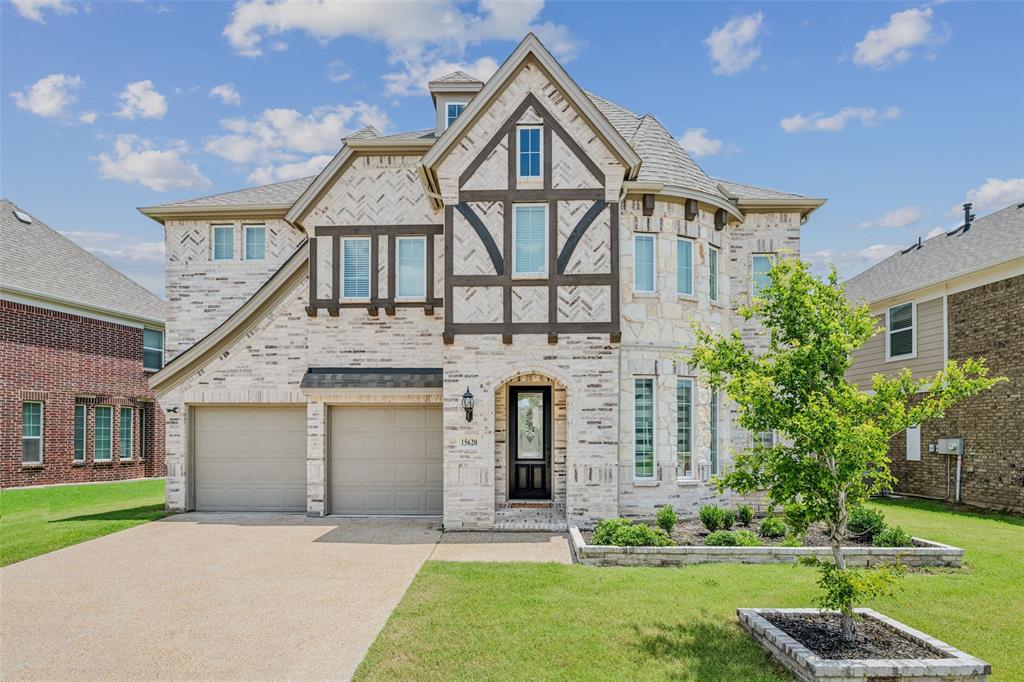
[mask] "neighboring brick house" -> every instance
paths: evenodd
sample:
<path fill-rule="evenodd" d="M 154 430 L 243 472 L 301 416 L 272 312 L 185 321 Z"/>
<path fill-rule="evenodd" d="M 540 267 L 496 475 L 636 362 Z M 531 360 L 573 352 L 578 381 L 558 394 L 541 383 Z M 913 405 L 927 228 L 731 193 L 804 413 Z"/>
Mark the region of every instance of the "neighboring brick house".
<path fill-rule="evenodd" d="M 653 115 L 640 116 L 580 88 L 533 35 L 528 36 L 485 85 L 459 72 L 428 83 L 437 110 L 434 127 L 384 136 L 370 127 L 348 137 L 319 176 L 140 210 L 166 226 L 169 364 L 150 381 L 167 411 L 168 507 L 175 510 L 292 510 L 312 514 L 442 514 L 446 528 L 565 527 L 619 515 L 647 517 L 665 503 L 691 514 L 704 502 L 724 499 L 709 481 L 750 438 L 734 425 L 731 406 L 716 397 L 677 355 L 692 338 L 691 321 L 720 333 L 737 329 L 754 345 L 763 332 L 737 314 L 778 253 L 798 254 L 801 224 L 825 201 L 708 178 Z"/>
<path fill-rule="evenodd" d="M 147 378 L 163 365 L 164 303 L 159 298 L 6 199 L 0 202 L 0 487 L 116 480 L 164 476 L 164 420 Z"/>
<path fill-rule="evenodd" d="M 891 375 L 906 367 L 918 378 L 930 376 L 943 368 L 947 360 L 984 359 L 992 375 L 1010 379 L 952 408 L 943 419 L 928 421 L 892 439 L 889 451 L 898 494 L 930 497 L 984 507 L 1024 512 L 1024 283 L 1024 202 L 974 220 L 967 204 L 963 226 L 920 243 L 877 264 L 846 283 L 846 293 L 853 302 L 867 302 L 885 329 L 856 352 L 848 378 L 866 388 L 876 372 Z"/>

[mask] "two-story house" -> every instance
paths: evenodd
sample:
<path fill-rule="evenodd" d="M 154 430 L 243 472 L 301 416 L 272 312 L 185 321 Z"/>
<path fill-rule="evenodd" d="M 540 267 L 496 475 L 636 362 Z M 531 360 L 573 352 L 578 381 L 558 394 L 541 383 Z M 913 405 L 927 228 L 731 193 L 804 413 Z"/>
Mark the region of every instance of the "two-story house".
<path fill-rule="evenodd" d="M 723 401 L 676 355 L 692 338 L 692 322 L 720 332 L 738 329 L 758 344 L 757 325 L 743 326 L 735 307 L 748 302 L 777 253 L 798 253 L 801 223 L 824 201 L 707 177 L 659 122 L 582 90 L 536 38 L 529 34 L 486 84 L 458 72 L 428 84 L 438 113 L 430 129 L 389 135 L 367 128 L 345 139 L 337 155 L 319 176 L 141 210 L 166 226 L 169 364 L 151 380 L 167 410 L 168 507 L 174 510 L 293 510 L 312 514 L 442 514 L 446 528 L 563 527 L 620 515 L 649 517 L 659 505 L 674 504 L 683 514 L 718 496 L 707 479 L 729 464 L 730 449 L 747 444 Z"/>
<path fill-rule="evenodd" d="M 1024 340 L 1024 203 L 1019 203 L 974 220 L 970 204 L 965 205 L 964 221 L 958 228 L 917 243 L 893 255 L 846 282 L 846 294 L 854 303 L 867 303 L 883 330 L 854 353 L 848 379 L 868 389 L 875 373 L 891 375 L 908 368 L 915 378 L 931 377 L 951 359 L 984 358 L 992 376 L 1005 376 L 1008 380 L 950 409 L 945 417 L 914 426 L 892 440 L 889 453 L 896 482 L 895 493 L 1024 512 Z"/>

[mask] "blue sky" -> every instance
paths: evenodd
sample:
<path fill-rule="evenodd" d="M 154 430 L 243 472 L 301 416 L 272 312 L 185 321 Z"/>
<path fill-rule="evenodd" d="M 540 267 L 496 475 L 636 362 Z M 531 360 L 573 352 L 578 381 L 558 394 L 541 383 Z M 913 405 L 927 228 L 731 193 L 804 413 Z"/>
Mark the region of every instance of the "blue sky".
<path fill-rule="evenodd" d="M 320 3 L 300 0 L 221 2 L 71 2 L 67 0 L 5 0 L 0 8 L 0 82 L 2 86 L 0 177 L 3 194 L 157 292 L 162 292 L 162 227 L 138 214 L 134 208 L 312 174 L 336 151 L 341 137 L 369 123 L 387 132 L 429 127 L 434 117 L 424 81 L 458 67 L 487 77 L 528 29 L 536 32 L 582 86 L 638 112 L 655 114 L 711 175 L 829 199 L 803 229 L 803 253 L 821 269 L 831 260 L 846 277 L 922 235 L 957 224 L 956 206 L 972 198 L 979 216 L 1024 197 L 1024 3 L 565 3 L 517 2 Z"/>

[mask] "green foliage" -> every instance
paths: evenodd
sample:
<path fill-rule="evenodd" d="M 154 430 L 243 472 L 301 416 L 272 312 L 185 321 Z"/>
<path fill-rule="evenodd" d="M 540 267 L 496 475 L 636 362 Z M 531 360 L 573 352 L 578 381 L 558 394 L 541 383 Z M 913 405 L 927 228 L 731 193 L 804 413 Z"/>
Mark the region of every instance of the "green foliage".
<path fill-rule="evenodd" d="M 653 528 L 643 523 L 635 523 L 628 519 L 618 518 L 600 521 L 592 537 L 592 543 L 599 545 L 638 546 L 669 546 L 675 544 L 664 530 L 660 528 Z"/>
<path fill-rule="evenodd" d="M 677 514 L 671 505 L 665 505 L 659 509 L 656 515 L 656 525 L 670 535 L 678 520 Z"/>
<path fill-rule="evenodd" d="M 701 506 L 698 513 L 699 518 L 703 525 L 710 533 L 722 529 L 722 511 L 719 507 L 709 504 Z"/>
<path fill-rule="evenodd" d="M 727 530 L 732 528 L 735 523 L 736 517 L 734 512 L 731 509 L 719 508 L 720 528 Z"/>
<path fill-rule="evenodd" d="M 759 530 L 761 536 L 768 538 L 778 538 L 786 535 L 786 525 L 780 517 L 774 516 L 769 516 L 762 520 Z"/>
<path fill-rule="evenodd" d="M 897 526 L 888 526 L 874 536 L 873 545 L 880 547 L 909 547 L 913 546 L 912 536 L 902 528 Z"/>
<path fill-rule="evenodd" d="M 716 530 L 708 535 L 705 539 L 704 544 L 708 546 L 737 546 L 739 543 L 735 533 L 727 530 Z"/>
<path fill-rule="evenodd" d="M 620 528 L 632 525 L 633 523 L 630 519 L 622 518 L 604 519 L 598 523 L 591 540 L 594 545 L 610 545 L 614 544 L 613 539 Z"/>
<path fill-rule="evenodd" d="M 852 509 L 850 513 L 847 527 L 849 532 L 854 535 L 870 540 L 883 531 L 886 527 L 885 516 L 883 512 L 877 509 L 863 506 L 859 506 Z"/>
<path fill-rule="evenodd" d="M 904 568 L 899 564 L 878 566 L 874 568 L 842 569 L 829 561 L 822 561 L 815 558 L 803 559 L 805 564 L 817 567 L 819 571 L 818 585 L 821 591 L 815 602 L 818 607 L 823 609 L 836 610 L 848 617 L 855 617 L 854 605 L 879 597 L 890 595 L 894 590 L 897 580 L 904 575 Z"/>
<path fill-rule="evenodd" d="M 813 520 L 809 511 L 805 506 L 797 502 L 795 502 L 784 505 L 782 516 L 792 535 L 802 538 L 806 533 Z"/>
<path fill-rule="evenodd" d="M 759 538 L 753 531 L 746 529 L 742 529 L 734 532 L 735 538 L 739 546 L 759 546 L 762 544 Z"/>
<path fill-rule="evenodd" d="M 749 526 L 753 520 L 754 516 L 754 510 L 750 505 L 742 504 L 737 509 L 737 517 L 741 524 L 745 526 Z"/>
<path fill-rule="evenodd" d="M 803 545 L 802 538 L 799 536 L 793 534 L 789 534 L 780 544 L 781 546 L 786 547 L 798 547 Z"/>

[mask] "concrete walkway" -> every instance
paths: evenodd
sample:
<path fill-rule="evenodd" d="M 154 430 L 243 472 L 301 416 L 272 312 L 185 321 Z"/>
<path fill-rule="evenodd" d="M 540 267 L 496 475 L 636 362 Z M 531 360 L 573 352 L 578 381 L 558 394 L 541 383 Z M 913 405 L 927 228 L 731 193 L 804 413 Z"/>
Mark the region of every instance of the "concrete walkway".
<path fill-rule="evenodd" d="M 323 519 L 278 515 L 188 514 L 132 528 L 0 569 L 0 678 L 7 679 L 140 680 L 295 680 L 348 679 L 425 560 L 570 561 L 567 539 L 562 535 L 545 534 L 441 533 L 438 519 Z"/>

